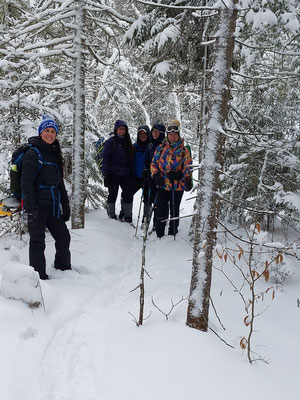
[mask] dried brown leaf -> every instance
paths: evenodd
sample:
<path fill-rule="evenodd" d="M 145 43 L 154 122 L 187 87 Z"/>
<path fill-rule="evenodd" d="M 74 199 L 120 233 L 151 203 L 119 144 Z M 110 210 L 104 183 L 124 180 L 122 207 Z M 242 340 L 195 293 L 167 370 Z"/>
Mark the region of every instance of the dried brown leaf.
<path fill-rule="evenodd" d="M 240 341 L 240 347 L 244 350 L 245 350 L 247 345 L 247 341 L 245 337 L 243 337 Z"/>
<path fill-rule="evenodd" d="M 219 253 L 217 249 L 216 252 L 219 258 L 222 259 L 223 256 L 221 256 L 223 255 Z"/>
<path fill-rule="evenodd" d="M 264 273 L 262 273 L 264 277 L 266 282 L 269 280 L 270 274 L 269 270 L 267 268 L 262 272 Z"/>
<path fill-rule="evenodd" d="M 244 252 L 243 248 L 238 245 L 237 246 L 242 254 L 244 253 Z"/>
<path fill-rule="evenodd" d="M 254 270 L 251 271 L 252 275 L 252 277 L 254 280 L 257 276 L 258 279 L 260 276 L 258 272 Z"/>

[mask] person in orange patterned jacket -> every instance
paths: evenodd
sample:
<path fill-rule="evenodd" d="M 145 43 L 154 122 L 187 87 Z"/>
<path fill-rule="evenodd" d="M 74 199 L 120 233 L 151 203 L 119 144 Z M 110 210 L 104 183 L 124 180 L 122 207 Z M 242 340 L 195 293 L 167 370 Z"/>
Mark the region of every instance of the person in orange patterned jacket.
<path fill-rule="evenodd" d="M 180 136 L 180 122 L 177 120 L 171 120 L 167 126 L 167 137 L 165 141 L 157 147 L 152 160 L 150 168 L 152 177 L 157 187 L 156 212 L 157 218 L 155 230 L 158 238 L 164 237 L 166 222 L 162 222 L 166 217 L 166 212 L 169 201 L 171 218 L 175 217 L 179 217 L 179 209 L 184 190 L 188 191 L 191 190 L 190 172 L 191 158 L 189 150 L 184 145 L 184 141 Z M 174 236 L 178 233 L 179 219 L 170 221 L 168 234 Z"/>

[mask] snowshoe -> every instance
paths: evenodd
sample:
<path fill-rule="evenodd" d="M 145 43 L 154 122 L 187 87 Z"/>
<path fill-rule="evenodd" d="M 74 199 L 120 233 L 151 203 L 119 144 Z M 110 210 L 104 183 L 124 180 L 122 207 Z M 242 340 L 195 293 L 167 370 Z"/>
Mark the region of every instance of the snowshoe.
<path fill-rule="evenodd" d="M 15 196 L 11 196 L 3 199 L 0 201 L 0 218 L 4 217 L 11 216 L 15 213 L 19 211 L 21 207 L 21 202 Z"/>

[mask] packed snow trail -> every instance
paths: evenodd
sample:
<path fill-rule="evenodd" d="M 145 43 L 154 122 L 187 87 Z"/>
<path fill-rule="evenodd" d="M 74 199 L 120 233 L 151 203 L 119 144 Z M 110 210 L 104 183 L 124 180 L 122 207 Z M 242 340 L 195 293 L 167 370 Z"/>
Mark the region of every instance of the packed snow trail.
<path fill-rule="evenodd" d="M 129 293 L 131 282 L 135 282 L 137 272 L 136 267 L 139 263 L 137 249 L 128 242 L 125 256 L 123 250 L 119 252 L 123 259 L 113 263 L 114 258 L 112 253 L 111 265 L 103 265 L 97 270 L 92 271 L 91 279 L 97 289 L 92 297 L 82 304 L 66 319 L 62 323 L 55 332 L 42 358 L 41 371 L 41 382 L 44 382 L 44 392 L 46 400 L 67 399 L 74 400 L 85 399 L 90 400 L 107 398 L 104 378 L 104 363 L 108 356 L 106 352 L 107 340 L 111 330 L 110 325 L 112 320 L 117 317 L 118 310 L 122 310 L 122 305 Z M 120 227 L 123 237 L 113 239 L 116 250 L 113 245 L 110 249 L 118 259 L 118 246 L 124 246 L 124 239 L 131 234 L 131 227 L 125 225 Z M 115 222 L 108 221 L 114 228 L 118 227 Z M 95 341 L 97 341 L 97 352 L 95 355 Z M 48 373 L 53 370 L 53 375 Z M 88 265 L 85 270 L 89 271 Z M 98 257 L 98 262 L 102 259 Z M 132 240 L 133 244 L 137 244 Z"/>

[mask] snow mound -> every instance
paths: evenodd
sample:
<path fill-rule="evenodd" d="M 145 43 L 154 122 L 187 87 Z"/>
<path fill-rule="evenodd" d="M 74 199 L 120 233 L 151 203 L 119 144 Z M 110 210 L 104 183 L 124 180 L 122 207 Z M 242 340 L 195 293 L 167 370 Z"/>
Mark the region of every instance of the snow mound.
<path fill-rule="evenodd" d="M 16 247 L 12 245 L 10 248 L 10 260 L 13 261 L 19 262 L 20 260 L 20 256 L 19 252 Z"/>
<path fill-rule="evenodd" d="M 36 307 L 42 304 L 41 292 L 39 284 L 39 275 L 32 267 L 22 264 L 17 261 L 11 260 L 5 264 L 3 269 L 2 278 L 0 289 L 2 295 L 8 299 L 21 300 L 27 304 L 32 307 L 36 306 Z"/>

